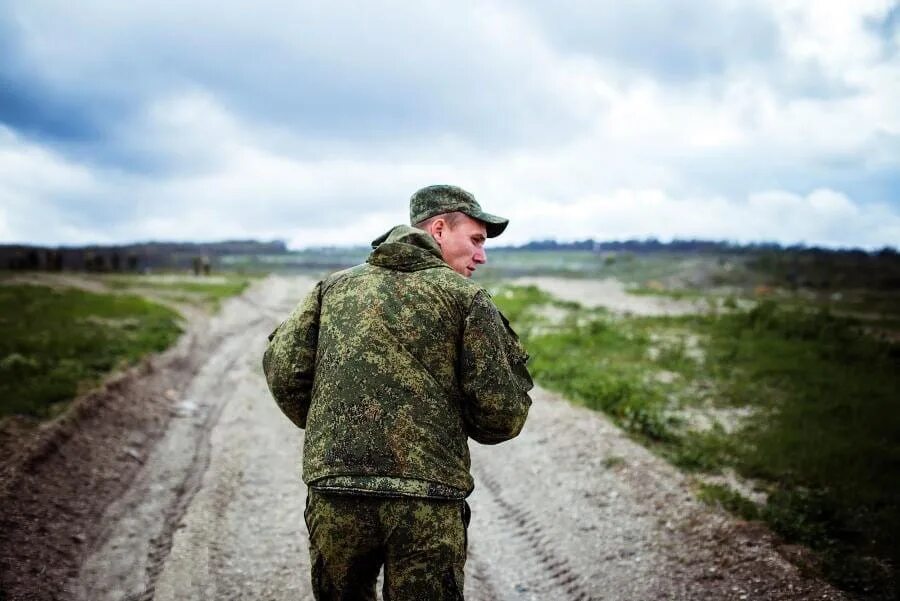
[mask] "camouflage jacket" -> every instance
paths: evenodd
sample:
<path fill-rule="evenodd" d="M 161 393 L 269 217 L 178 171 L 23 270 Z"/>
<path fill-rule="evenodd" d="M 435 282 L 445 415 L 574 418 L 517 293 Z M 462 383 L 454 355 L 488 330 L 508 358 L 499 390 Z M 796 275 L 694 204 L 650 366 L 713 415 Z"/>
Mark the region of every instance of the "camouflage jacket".
<path fill-rule="evenodd" d="M 531 401 L 527 393 L 533 387 L 522 345 L 484 289 L 456 273 L 442 260 L 439 248 L 427 232 L 399 225 L 373 243 L 376 247 L 364 264 L 334 274 L 320 282 L 271 336 L 263 361 L 268 386 L 279 407 L 298 427 L 306 429 L 303 457 L 303 478 L 312 487 L 339 492 L 463 499 L 473 488 L 467 437 L 488 445 L 515 438 L 524 424 Z"/>

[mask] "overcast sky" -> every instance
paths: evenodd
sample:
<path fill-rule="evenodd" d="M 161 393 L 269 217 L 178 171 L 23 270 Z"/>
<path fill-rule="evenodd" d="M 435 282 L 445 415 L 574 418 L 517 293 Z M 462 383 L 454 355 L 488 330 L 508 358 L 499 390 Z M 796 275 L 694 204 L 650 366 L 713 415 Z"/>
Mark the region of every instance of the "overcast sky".
<path fill-rule="evenodd" d="M 291 246 L 363 244 L 408 217 L 408 196 L 419 187 L 434 183 L 455 183 L 473 192 L 486 210 L 512 219 L 499 244 L 537 239 L 698 238 L 871 247 L 900 244 L 900 3 L 883 0 L 719 0 L 368 2 L 260 0 L 243 5 L 218 1 L 91 1 L 0 0 L 0 242 L 71 244 L 154 240 L 285 239 Z"/>

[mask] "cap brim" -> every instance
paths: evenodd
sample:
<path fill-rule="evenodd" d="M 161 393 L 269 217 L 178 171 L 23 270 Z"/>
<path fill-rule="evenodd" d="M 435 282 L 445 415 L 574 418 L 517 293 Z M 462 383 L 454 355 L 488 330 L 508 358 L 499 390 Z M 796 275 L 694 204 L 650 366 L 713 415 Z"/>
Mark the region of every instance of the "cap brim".
<path fill-rule="evenodd" d="M 493 238 L 498 236 L 503 233 L 509 223 L 508 219 L 487 213 L 482 211 L 476 214 L 470 214 L 471 217 L 485 223 L 486 227 L 486 234 L 488 238 Z"/>

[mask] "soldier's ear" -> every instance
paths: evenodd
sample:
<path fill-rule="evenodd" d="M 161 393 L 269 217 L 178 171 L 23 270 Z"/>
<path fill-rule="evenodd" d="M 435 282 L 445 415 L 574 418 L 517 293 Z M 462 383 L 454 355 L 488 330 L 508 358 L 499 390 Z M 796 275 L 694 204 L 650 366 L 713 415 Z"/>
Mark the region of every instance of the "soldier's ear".
<path fill-rule="evenodd" d="M 432 223 L 431 230 L 432 235 L 438 243 L 439 245 L 447 228 L 446 222 L 443 218 L 439 218 Z"/>

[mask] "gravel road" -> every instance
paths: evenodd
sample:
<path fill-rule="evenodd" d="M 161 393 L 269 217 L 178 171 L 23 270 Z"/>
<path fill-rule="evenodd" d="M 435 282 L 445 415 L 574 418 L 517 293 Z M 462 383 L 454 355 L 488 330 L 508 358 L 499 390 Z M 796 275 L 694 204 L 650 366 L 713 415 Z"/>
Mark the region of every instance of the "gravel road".
<path fill-rule="evenodd" d="M 695 501 L 690 480 L 634 442 L 604 418 L 537 387 L 531 414 L 521 437 L 493 448 L 471 443 L 476 489 L 470 500 L 473 516 L 469 531 L 466 598 L 478 601 L 548 600 L 729 599 L 845 599 L 838 591 L 803 575 L 783 556 L 789 553 L 762 525 L 744 523 Z M 260 367 L 266 336 L 314 283 L 302 278 L 270 277 L 223 305 L 222 312 L 203 327 L 208 343 L 180 386 L 167 392 L 170 419 L 163 433 L 140 452 L 140 467 L 104 511 L 58 598 L 116 600 L 311 599 L 306 531 L 302 516 L 306 492 L 298 474 L 303 433 L 282 416 L 268 394 Z"/>

